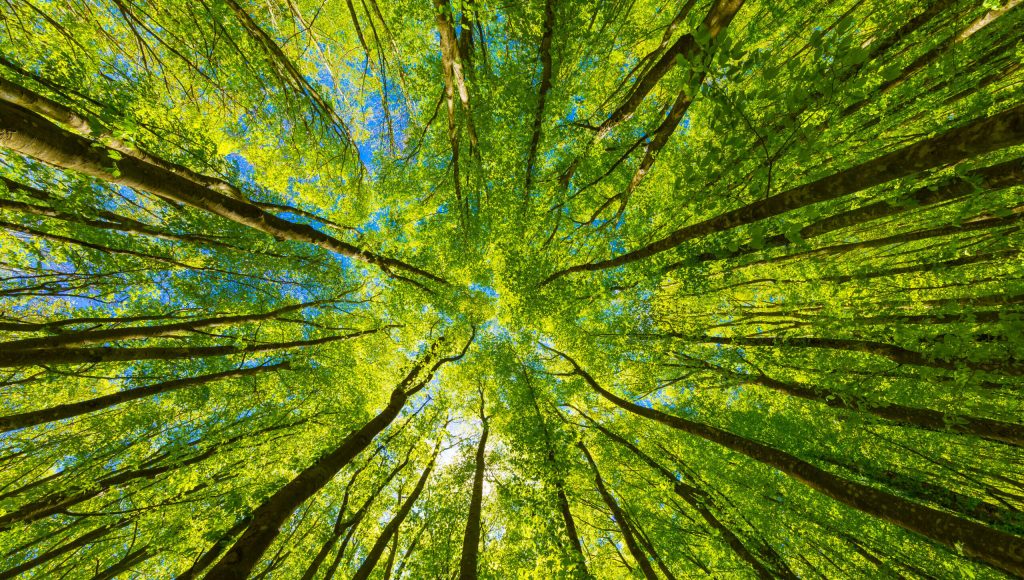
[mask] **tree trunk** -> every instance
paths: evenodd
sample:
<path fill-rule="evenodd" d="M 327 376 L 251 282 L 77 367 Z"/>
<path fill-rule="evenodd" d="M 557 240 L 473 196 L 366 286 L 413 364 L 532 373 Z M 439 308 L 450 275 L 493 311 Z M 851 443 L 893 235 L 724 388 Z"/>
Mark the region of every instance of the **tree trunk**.
<path fill-rule="evenodd" d="M 36 365 L 116 362 L 146 360 L 172 360 L 254 353 L 318 345 L 359 337 L 375 333 L 382 329 L 377 328 L 344 335 L 326 337 L 317 339 L 255 345 L 245 347 L 230 345 L 183 347 L 145 347 L 129 348 L 107 347 L 42 349 L 21 351 L 8 351 L 0 352 L 0 368 L 18 367 Z"/>
<path fill-rule="evenodd" d="M 4 571 L 0 572 L 0 580 L 8 580 L 19 576 L 23 573 L 33 569 L 67 553 L 94 543 L 98 540 L 111 532 L 128 524 L 129 520 L 122 520 L 116 523 L 101 526 L 83 535 L 68 543 L 45 552 L 30 560 Z"/>
<path fill-rule="evenodd" d="M 481 410 L 482 430 L 475 457 L 474 476 L 471 500 L 464 537 L 460 562 L 459 575 L 460 580 L 473 580 L 477 578 L 477 565 L 481 528 L 481 515 L 485 465 L 486 446 L 489 428 L 487 418 L 484 414 L 482 391 L 481 394 Z"/>
<path fill-rule="evenodd" d="M 19 106 L 0 100 L 0 130 L 12 136 L 4 141 L 5 147 L 53 166 L 78 172 L 108 182 L 148 192 L 168 200 L 192 206 L 280 239 L 308 243 L 356 260 L 378 266 L 387 273 L 394 269 L 417 275 L 439 283 L 448 284 L 443 279 L 402 261 L 371 253 L 303 224 L 292 223 L 267 212 L 248 202 L 235 199 L 160 167 L 130 156 L 125 156 L 115 162 L 104 147 L 94 147 L 92 141 L 63 129 L 42 117 Z"/>
<path fill-rule="evenodd" d="M 342 469 L 363 450 L 397 417 L 408 398 L 423 388 L 443 364 L 457 360 L 465 354 L 474 337 L 474 332 L 460 354 L 440 359 L 423 372 L 437 349 L 446 342 L 443 338 L 438 340 L 392 391 L 388 405 L 366 424 L 351 433 L 337 446 L 286 484 L 261 504 L 253 513 L 253 521 L 224 557 L 206 574 L 207 578 L 244 580 L 259 561 L 266 550 L 279 534 L 281 527 L 296 509 L 325 486 Z"/>
<path fill-rule="evenodd" d="M 602 433 L 620 445 L 628 449 L 641 460 L 673 484 L 673 489 L 680 498 L 698 512 L 705 521 L 720 534 L 722 538 L 738 557 L 749 564 L 759 579 L 770 580 L 777 577 L 743 544 L 741 539 L 718 519 L 709 509 L 710 498 L 698 488 L 683 482 L 667 469 L 626 439 L 611 431 L 581 411 L 576 410 Z M 779 573 L 778 577 L 796 579 L 787 569 Z"/>
<path fill-rule="evenodd" d="M 646 555 L 638 544 L 630 527 L 623 511 L 614 498 L 607 489 L 598 468 L 589 451 L 583 443 L 579 441 L 578 446 L 583 452 L 593 471 L 597 488 L 603 500 L 608 507 L 629 551 L 647 580 L 657 580 L 657 576 Z"/>
<path fill-rule="evenodd" d="M 308 307 L 324 304 L 331 301 L 317 301 L 291 305 L 263 313 L 215 317 L 148 326 L 113 328 L 102 330 L 72 331 L 53 336 L 21 339 L 0 343 L 0 350 L 40 350 L 79 347 L 125 340 L 135 340 L 176 336 L 196 330 L 222 327 L 267 320 Z"/>
<path fill-rule="evenodd" d="M 714 233 L 727 231 L 796 209 L 834 199 L 925 170 L 948 165 L 989 152 L 1024 142 L 1024 105 L 1020 105 L 991 117 L 977 119 L 965 125 L 815 181 L 808 183 L 674 231 L 666 237 L 614 258 L 572 266 L 554 273 L 544 280 L 543 285 L 570 273 L 603 270 L 642 260 L 677 247 L 688 241 Z"/>
<path fill-rule="evenodd" d="M 759 442 L 707 425 L 634 404 L 604 389 L 572 359 L 559 352 L 590 387 L 608 401 L 627 411 L 720 445 L 777 469 L 813 489 L 848 506 L 903 528 L 1013 575 L 1024 575 L 1024 539 L 944 512 L 914 503 L 880 490 L 836 476 L 792 455 Z"/>
<path fill-rule="evenodd" d="M 775 347 L 780 349 L 793 348 L 816 348 L 866 353 L 887 358 L 901 365 L 905 364 L 949 370 L 955 370 L 961 366 L 975 370 L 1016 375 L 1024 374 L 1024 365 L 1010 362 L 1004 363 L 984 363 L 961 359 L 950 361 L 927 358 L 921 353 L 890 344 L 864 340 L 815 337 L 712 337 L 708 336 L 696 337 L 687 337 L 672 333 L 677 338 L 697 343 L 749 346 Z"/>
<path fill-rule="evenodd" d="M 387 524 L 354 576 L 352 580 L 366 580 L 373 570 L 391 539 L 395 535 L 420 495 L 432 470 L 440 447 L 440 443 L 436 446 L 433 456 L 421 475 L 413 491 L 408 498 L 404 501 L 399 510 Z"/>
<path fill-rule="evenodd" d="M 286 361 L 270 365 L 235 369 L 227 371 L 182 379 L 178 379 L 138 388 L 129 389 L 76 403 L 70 403 L 8 416 L 0 418 L 0 433 L 22 428 L 79 416 L 131 401 L 177 390 L 236 377 L 250 376 L 264 372 L 290 369 L 290 363 Z"/>

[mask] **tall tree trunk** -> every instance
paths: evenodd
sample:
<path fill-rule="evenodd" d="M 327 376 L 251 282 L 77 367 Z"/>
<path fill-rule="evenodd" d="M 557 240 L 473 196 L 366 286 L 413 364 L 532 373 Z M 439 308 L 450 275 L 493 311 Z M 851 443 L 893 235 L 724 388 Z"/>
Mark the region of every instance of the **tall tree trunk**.
<path fill-rule="evenodd" d="M 555 449 L 550 431 L 538 403 L 532 381 L 527 373 L 524 379 L 529 396 L 541 428 L 547 453 L 546 458 L 548 463 L 556 473 L 553 482 L 556 492 L 556 499 L 569 542 L 570 552 L 575 559 L 579 574 L 583 577 L 589 578 L 591 574 L 587 568 L 586 558 L 565 490 L 564 479 L 557 471 Z"/>
<path fill-rule="evenodd" d="M 962 358 L 949 361 L 929 358 L 921 353 L 890 344 L 865 340 L 816 337 L 716 337 L 707 336 L 689 337 L 674 333 L 669 333 L 677 338 L 695 343 L 786 348 L 815 348 L 865 353 L 886 358 L 896 363 L 950 370 L 955 370 L 961 366 L 975 370 L 1016 375 L 1024 374 L 1024 364 L 1011 362 L 999 363 L 989 363 L 977 362 Z"/>
<path fill-rule="evenodd" d="M 610 511 L 628 549 L 647 580 L 657 580 L 657 576 L 646 555 L 638 543 L 630 527 L 623 511 L 606 487 L 599 470 L 589 451 L 583 443 L 579 441 L 578 446 L 583 452 L 594 474 L 595 482 L 601 496 Z"/>
<path fill-rule="evenodd" d="M 233 198 L 174 173 L 131 156 L 125 156 L 115 162 L 104 147 L 96 147 L 94 142 L 59 127 L 42 116 L 0 99 L 0 130 L 12 135 L 3 142 L 4 147 L 62 169 L 71 170 L 112 183 L 148 192 L 164 199 L 192 206 L 280 239 L 308 243 L 356 260 L 378 266 L 384 271 L 399 270 L 445 284 L 443 279 L 402 261 L 371 253 L 303 224 L 292 223 L 267 212 L 248 202 Z"/>
<path fill-rule="evenodd" d="M 477 578 L 477 565 L 481 528 L 481 515 L 485 467 L 486 444 L 489 430 L 488 419 L 484 412 L 483 392 L 481 389 L 480 414 L 482 425 L 482 430 L 475 457 L 474 476 L 471 499 L 464 536 L 460 562 L 459 575 L 460 580 L 473 580 Z"/>
<path fill-rule="evenodd" d="M 759 442 L 718 428 L 634 404 L 604 389 L 568 355 L 555 351 L 564 358 L 594 391 L 613 404 L 629 412 L 715 443 L 779 470 L 811 488 L 848 506 L 896 525 L 1013 575 L 1024 575 L 1024 539 L 944 512 L 914 503 L 880 490 L 836 476 L 792 455 Z"/>
<path fill-rule="evenodd" d="M 133 567 L 150 558 L 157 554 L 154 552 L 150 551 L 148 547 L 144 547 L 125 555 L 122 559 L 113 565 L 93 576 L 92 580 L 111 580 L 128 571 Z"/>
<path fill-rule="evenodd" d="M 196 330 L 222 327 L 269 320 L 285 314 L 313 306 L 322 305 L 332 301 L 324 300 L 291 305 L 262 313 L 226 316 L 192 320 L 149 326 L 141 326 L 67 332 L 54 336 L 21 339 L 0 343 L 0 350 L 40 350 L 79 347 L 125 340 L 135 340 L 176 336 Z"/>
<path fill-rule="evenodd" d="M 353 577 L 353 580 L 367 580 L 393 536 L 397 534 L 399 528 L 418 499 L 433 468 L 440 448 L 440 441 L 435 449 L 430 461 L 422 473 L 412 493 L 402 504 L 395 516 L 389 521 Z"/>
<path fill-rule="evenodd" d="M 330 336 L 317 339 L 255 345 L 245 347 L 232 345 L 181 347 L 144 347 L 128 348 L 106 347 L 68 348 L 40 349 L 21 351 L 0 351 L 0 368 L 6 368 L 38 365 L 92 363 L 133 361 L 142 360 L 174 360 L 264 352 L 317 345 L 360 337 L 379 332 L 381 328 L 377 328 L 344 335 Z"/>
<path fill-rule="evenodd" d="M 541 283 L 546 284 L 565 275 L 577 272 L 603 270 L 642 260 L 677 247 L 684 243 L 713 233 L 726 231 L 800 208 L 834 199 L 925 170 L 948 165 L 989 152 L 1024 142 L 1024 105 L 1020 105 L 990 117 L 978 119 L 932 138 L 927 139 L 861 164 L 688 226 L 682 227 L 661 239 L 614 258 L 576 265 L 556 272 Z"/>
<path fill-rule="evenodd" d="M 446 343 L 444 339 L 438 340 L 392 391 L 389 402 L 374 418 L 350 434 L 330 452 L 305 469 L 266 500 L 254 511 L 251 524 L 226 554 L 207 574 L 207 578 L 244 580 L 258 563 L 269 546 L 277 537 L 282 526 L 296 509 L 326 485 L 342 469 L 363 450 L 396 418 L 410 396 L 418 392 L 430 381 L 441 366 L 464 356 L 475 336 L 475 331 L 459 355 L 442 358 L 427 368 L 436 350 Z"/>
<path fill-rule="evenodd" d="M 994 191 L 1024 183 L 1024 159 L 1016 158 L 993 166 L 971 171 L 968 175 L 951 179 L 936 186 L 925 186 L 892 200 L 877 201 L 818 220 L 801 228 L 798 237 L 804 241 L 845 228 L 942 202 L 960 199 L 979 191 Z M 792 244 L 791 240 L 784 235 L 777 235 L 766 238 L 757 245 L 745 244 L 733 252 L 722 254 L 708 252 L 700 254 L 688 261 L 678 262 L 665 267 L 665 271 L 686 265 L 690 262 L 703 262 L 735 258 L 771 248 L 782 247 Z"/>
<path fill-rule="evenodd" d="M 231 378 L 250 376 L 264 372 L 290 369 L 290 362 L 285 362 L 255 367 L 241 368 L 189 378 L 172 380 L 143 387 L 129 389 L 76 403 L 70 403 L 33 411 L 0 417 L 0 433 L 17 429 L 75 417 L 115 406 L 126 402 Z"/>
<path fill-rule="evenodd" d="M 628 449 L 642 461 L 672 483 L 674 492 L 685 502 L 697 511 L 704 521 L 719 533 L 723 540 L 738 557 L 749 564 L 759 578 L 769 580 L 776 577 L 744 544 L 741 539 L 717 518 L 709 509 L 710 498 L 701 490 L 682 481 L 667 469 L 626 439 L 606 428 L 585 413 L 576 409 L 583 416 L 602 433 L 620 445 Z M 796 579 L 790 570 L 779 570 L 778 577 Z"/>
<path fill-rule="evenodd" d="M 802 384 L 775 379 L 760 372 L 756 375 L 742 375 L 726 371 L 741 380 L 747 380 L 787 395 L 823 403 L 831 407 L 869 414 L 904 425 L 932 431 L 945 432 L 950 431 L 967 434 L 1024 448 L 1024 426 L 980 417 L 966 416 L 902 405 L 868 401 L 856 395 L 816 389 Z"/>
<path fill-rule="evenodd" d="M 538 91 L 538 98 L 534 116 L 526 166 L 526 178 L 524 192 L 524 202 L 528 202 L 533 183 L 536 157 L 541 137 L 544 112 L 547 96 L 552 84 L 551 79 L 553 70 L 551 55 L 551 47 L 554 23 L 554 0 L 545 0 L 544 13 L 544 19 L 542 27 L 542 36 L 539 51 L 539 58 L 541 65 L 541 76 Z"/>
<path fill-rule="evenodd" d="M 129 520 L 123 519 L 115 523 L 103 525 L 90 531 L 67 543 L 42 553 L 27 561 L 6 570 L 0 572 L 0 580 L 8 580 L 19 576 L 24 573 L 48 562 L 65 554 L 94 543 L 113 531 L 128 525 Z"/>
<path fill-rule="evenodd" d="M 689 60 L 702 51 L 693 34 L 687 34 L 682 36 L 666 50 L 650 69 L 634 84 L 628 97 L 620 106 L 616 108 L 598 128 L 596 139 L 603 139 L 615 126 L 631 117 L 650 92 L 658 83 L 676 64 L 677 57 L 681 56 Z M 744 0 L 715 0 L 703 22 L 711 40 L 715 39 L 731 22 L 744 3 Z"/>

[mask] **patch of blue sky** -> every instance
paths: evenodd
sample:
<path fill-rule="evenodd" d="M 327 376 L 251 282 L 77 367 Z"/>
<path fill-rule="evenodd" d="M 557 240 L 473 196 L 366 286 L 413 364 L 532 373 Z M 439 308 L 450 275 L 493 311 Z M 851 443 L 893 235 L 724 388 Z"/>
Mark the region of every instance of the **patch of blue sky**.
<path fill-rule="evenodd" d="M 236 152 L 227 154 L 226 159 L 236 171 L 237 178 L 251 186 L 256 186 L 255 177 L 255 168 L 252 163 L 241 154 Z"/>
<path fill-rule="evenodd" d="M 469 285 L 469 288 L 477 292 L 480 292 L 492 298 L 496 298 L 499 296 L 498 292 L 491 287 L 478 283 L 473 283 Z"/>

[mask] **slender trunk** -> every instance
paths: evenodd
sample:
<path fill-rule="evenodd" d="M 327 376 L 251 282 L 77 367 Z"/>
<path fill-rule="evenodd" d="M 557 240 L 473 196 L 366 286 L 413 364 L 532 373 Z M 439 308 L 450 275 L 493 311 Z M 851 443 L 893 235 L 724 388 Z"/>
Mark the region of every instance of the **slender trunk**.
<path fill-rule="evenodd" d="M 528 201 L 534 178 L 533 173 L 542 131 L 542 125 L 547 95 L 551 87 L 552 68 L 551 45 L 553 35 L 554 17 L 553 0 L 545 0 L 544 17 L 542 28 L 542 37 L 539 49 L 539 59 L 541 63 L 541 76 L 538 91 L 538 100 L 534 116 L 526 167 L 526 184 L 524 190 L 524 201 Z"/>
<path fill-rule="evenodd" d="M 392 391 L 388 405 L 366 424 L 349 434 L 338 446 L 305 469 L 266 500 L 254 511 L 252 523 L 227 553 L 207 574 L 207 578 L 244 580 L 260 560 L 267 549 L 279 534 L 281 528 L 295 510 L 332 480 L 334 476 L 371 443 L 375 437 L 397 417 L 408 398 L 423 388 L 443 364 L 457 360 L 464 355 L 475 336 L 475 331 L 459 355 L 442 358 L 426 369 L 436 350 L 445 343 L 444 339 L 438 340 Z"/>
<path fill-rule="evenodd" d="M 995 191 L 1024 183 L 1024 159 L 1017 158 L 972 172 L 967 175 L 949 180 L 937 186 L 922 187 L 896 199 L 879 201 L 839 213 L 804 226 L 799 232 L 799 239 L 807 240 L 845 228 L 942 202 L 963 198 L 980 190 Z M 685 265 L 690 262 L 703 262 L 728 259 L 761 251 L 765 249 L 792 245 L 791 240 L 784 235 L 774 235 L 755 245 L 745 244 L 735 251 L 725 254 L 706 252 L 684 262 L 680 262 L 667 266 L 666 271 Z"/>
<path fill-rule="evenodd" d="M 748 346 L 763 346 L 781 348 L 816 348 L 866 353 L 887 358 L 899 364 L 905 364 L 949 370 L 955 370 L 961 366 L 975 370 L 1016 375 L 1024 374 L 1024 364 L 1014 363 L 984 363 L 961 359 L 949 361 L 928 358 L 921 353 L 890 344 L 865 340 L 812 337 L 711 337 L 707 336 L 695 337 L 688 337 L 672 333 L 673 337 L 697 343 Z"/>
<path fill-rule="evenodd" d="M 483 397 L 481 391 L 481 418 L 483 427 L 475 457 L 474 476 L 471 501 L 465 531 L 460 562 L 459 575 L 460 580 L 472 580 L 477 578 L 477 563 L 481 529 L 481 515 L 485 466 L 485 460 L 486 446 L 489 428 L 487 419 L 483 411 Z"/>
<path fill-rule="evenodd" d="M 596 485 L 601 496 L 610 511 L 628 549 L 647 580 L 657 580 L 657 576 L 646 555 L 638 544 L 623 511 L 614 498 L 607 489 L 596 464 L 589 451 L 583 443 L 579 441 L 578 446 L 583 452 L 594 474 Z"/>
<path fill-rule="evenodd" d="M 664 478 L 672 483 L 674 492 L 685 502 L 697 511 L 707 524 L 717 531 L 725 542 L 739 558 L 748 563 L 760 579 L 769 580 L 776 577 L 744 544 L 741 539 L 716 517 L 709 509 L 710 498 L 701 490 L 682 481 L 667 469 L 626 439 L 608 429 L 581 411 L 576 410 L 606 436 L 630 451 Z M 795 578 L 790 571 L 780 571 L 778 577 Z"/>
<path fill-rule="evenodd" d="M 125 340 L 135 340 L 176 336 L 197 330 L 229 326 L 272 319 L 284 314 L 305 308 L 324 304 L 329 301 L 316 301 L 306 303 L 291 305 L 263 313 L 226 316 L 189 320 L 159 325 L 115 328 L 100 330 L 72 331 L 53 336 L 21 339 L 0 343 L 0 350 L 40 350 L 79 347 Z"/>
<path fill-rule="evenodd" d="M 400 536 L 400 530 L 397 529 L 391 542 L 391 547 L 388 558 L 385 565 L 383 580 L 390 580 L 394 567 L 395 560 L 398 549 L 398 547 Z"/>
<path fill-rule="evenodd" d="M 156 555 L 155 552 L 150 551 L 148 547 L 144 547 L 126 555 L 118 562 L 97 574 L 91 580 L 111 580 L 131 569 L 131 568 Z"/>
<path fill-rule="evenodd" d="M 684 243 L 713 233 L 726 231 L 790 211 L 837 198 L 928 169 L 950 165 L 969 158 L 1024 142 L 1024 104 L 993 116 L 975 120 L 967 124 L 861 164 L 688 226 L 678 229 L 667 236 L 640 248 L 610 259 L 576 265 L 556 272 L 541 283 L 546 284 L 565 275 L 577 272 L 603 270 L 642 260 L 677 247 Z"/>
<path fill-rule="evenodd" d="M 4 571 L 0 572 L 0 580 L 8 580 L 19 576 L 24 573 L 48 562 L 65 554 L 94 543 L 111 532 L 128 524 L 128 520 L 122 520 L 113 524 L 104 525 L 82 535 L 68 543 L 47 551 L 23 563 Z"/>
<path fill-rule="evenodd" d="M 643 547 L 655 562 L 660 570 L 667 580 L 676 580 L 676 578 L 657 552 L 653 544 L 644 531 L 631 517 L 630 519 L 630 525 L 635 532 L 637 538 Z"/>
<path fill-rule="evenodd" d="M 1024 426 L 990 419 L 952 414 L 933 410 L 865 400 L 855 395 L 846 393 L 838 393 L 812 388 L 801 384 L 777 380 L 763 374 L 748 376 L 739 375 L 729 372 L 738 378 L 750 380 L 767 388 L 792 396 L 823 403 L 831 407 L 849 410 L 854 412 L 867 413 L 899 424 L 937 432 L 946 432 L 950 431 L 967 434 L 1024 448 Z"/>
<path fill-rule="evenodd" d="M 138 388 L 129 389 L 76 403 L 65 404 L 34 411 L 0 417 L 0 433 L 17 429 L 75 417 L 143 398 L 231 378 L 249 376 L 264 372 L 290 369 L 290 363 L 286 361 L 277 364 L 237 369 L 195 377 L 173 380 Z"/>
<path fill-rule="evenodd" d="M 875 248 L 939 237 L 963 235 L 970 232 L 991 229 L 996 230 L 1005 228 L 1004 233 L 1018 229 L 1024 218 L 1024 208 L 1016 208 L 1011 216 L 1003 217 L 979 217 L 963 223 L 946 225 L 900 233 L 880 238 L 857 242 L 849 242 L 761 260 L 744 265 L 744 267 L 766 264 L 780 263 L 812 256 L 835 256 L 856 250 Z"/>
<path fill-rule="evenodd" d="M 251 523 L 251 516 L 245 516 L 217 539 L 213 546 L 201 555 L 190 568 L 175 578 L 178 580 L 192 580 L 196 578 L 218 558 L 223 552 L 227 548 L 232 544 L 240 533 Z"/>
<path fill-rule="evenodd" d="M 564 479 L 557 471 L 555 451 L 550 432 L 537 400 L 532 381 L 527 374 L 525 381 L 532 405 L 539 421 L 547 453 L 546 458 L 555 474 L 553 484 L 556 491 L 556 499 L 561 517 L 565 525 L 571 553 L 575 559 L 580 575 L 587 578 L 591 576 L 587 568 L 586 559 L 565 490 Z"/>
<path fill-rule="evenodd" d="M 343 519 L 348 500 L 348 495 L 352 484 L 355 480 L 355 474 L 347 487 L 344 498 L 330 538 L 325 542 L 315 558 L 311 561 L 302 577 L 302 580 L 312 580 L 330 552 L 346 530 L 350 532 L 358 525 L 374 500 L 390 482 L 408 463 L 408 457 L 403 462 L 396 466 L 374 490 L 351 518 Z M 344 553 L 349 535 L 346 535 L 345 540 L 339 550 L 338 557 L 333 565 L 332 570 L 337 566 L 337 562 Z M 330 578 L 333 574 L 333 570 L 325 577 Z"/>
<path fill-rule="evenodd" d="M 39 365 L 115 362 L 145 360 L 173 360 L 255 353 L 312 346 L 360 337 L 378 332 L 379 328 L 344 335 L 330 336 L 316 339 L 255 345 L 245 347 L 232 345 L 184 347 L 145 347 L 129 348 L 107 347 L 42 349 L 22 351 L 0 351 L 0 368 L 6 368 Z"/>
<path fill-rule="evenodd" d="M 624 410 L 719 445 L 777 469 L 813 489 L 843 504 L 923 536 L 952 550 L 985 563 L 1013 575 L 1024 575 L 1024 539 L 947 513 L 914 503 L 886 492 L 836 476 L 792 455 L 759 442 L 718 428 L 634 404 L 604 389 L 568 355 L 557 353 L 573 366 L 574 372 L 582 377 L 589 386 L 605 399 Z"/>
<path fill-rule="evenodd" d="M 105 147 L 95 147 L 93 141 L 61 128 L 39 115 L 0 99 L 0 129 L 12 135 L 4 141 L 4 147 L 62 169 L 71 170 L 112 183 L 148 192 L 164 199 L 192 206 L 280 239 L 308 243 L 356 260 L 378 266 L 388 274 L 393 268 L 445 284 L 443 279 L 402 261 L 371 253 L 303 224 L 292 223 L 267 212 L 248 202 L 233 198 L 155 165 L 127 155 L 114 162 Z"/>
<path fill-rule="evenodd" d="M 693 34 L 687 34 L 682 36 L 666 50 L 650 69 L 634 84 L 629 96 L 598 128 L 596 139 L 600 140 L 617 125 L 631 117 L 650 92 L 658 83 L 676 64 L 677 55 L 690 60 L 702 50 Z M 744 3 L 744 0 L 715 0 L 703 22 L 711 40 L 715 39 L 731 22 Z"/>
<path fill-rule="evenodd" d="M 15 510 L 0 516 L 0 531 L 4 531 L 19 523 L 30 523 L 60 512 L 68 507 L 97 497 L 109 490 L 139 479 L 151 479 L 170 471 L 197 464 L 213 456 L 219 451 L 229 449 L 231 444 L 254 435 L 253 432 L 232 437 L 198 454 L 181 461 L 158 465 L 153 464 L 166 457 L 166 453 L 158 455 L 156 459 L 144 463 L 142 467 L 114 473 L 95 482 L 85 489 L 72 489 L 54 492 L 22 506 Z M 295 423 L 284 426 L 260 430 L 255 434 L 267 432 L 274 429 L 292 427 Z"/>
<path fill-rule="evenodd" d="M 393 518 L 389 521 L 353 577 L 353 580 L 366 580 L 373 570 L 391 539 L 395 535 L 420 495 L 433 468 L 441 444 L 438 444 L 430 461 L 422 473 L 412 493 L 403 503 Z"/>
<path fill-rule="evenodd" d="M 572 552 L 576 558 L 576 563 L 582 576 L 586 577 L 590 576 L 586 563 L 586 559 L 570 507 L 564 488 L 564 484 L 560 480 L 556 482 L 556 495 L 560 513 L 564 523 Z"/>

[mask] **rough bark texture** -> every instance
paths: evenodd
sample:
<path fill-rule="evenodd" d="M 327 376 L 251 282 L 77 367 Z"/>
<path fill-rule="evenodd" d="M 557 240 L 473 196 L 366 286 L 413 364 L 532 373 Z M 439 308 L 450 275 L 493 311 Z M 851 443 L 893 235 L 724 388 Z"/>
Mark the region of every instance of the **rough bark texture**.
<path fill-rule="evenodd" d="M 143 387 L 129 389 L 76 403 L 71 403 L 4 417 L 0 417 L 0 433 L 12 430 L 59 420 L 71 418 L 131 401 L 177 390 L 236 377 L 250 376 L 258 373 L 281 370 L 290 368 L 288 361 L 270 365 L 236 369 L 189 378 L 172 380 Z"/>
<path fill-rule="evenodd" d="M 718 428 L 631 403 L 604 389 L 572 359 L 560 353 L 593 390 L 613 404 L 632 413 L 717 444 L 777 469 L 813 489 L 848 506 L 908 530 L 1013 575 L 1024 575 L 1024 538 L 1002 532 L 948 513 L 908 501 L 892 494 L 834 475 L 790 454 L 754 440 L 743 437 Z"/>
<path fill-rule="evenodd" d="M 924 170 L 950 165 L 969 158 L 1024 142 L 1024 105 L 1019 105 L 992 117 L 979 119 L 939 135 L 812 182 L 796 187 L 695 224 L 683 227 L 663 238 L 640 248 L 614 258 L 573 266 L 553 274 L 543 281 L 543 285 L 570 273 L 608 269 L 648 258 L 674 248 L 686 242 L 712 233 L 721 232 L 752 223 L 799 208 L 830 200 Z"/>
<path fill-rule="evenodd" d="M 581 441 L 578 445 L 583 452 L 594 473 L 595 483 L 602 498 L 609 509 L 629 551 L 647 580 L 657 580 L 657 576 L 646 555 L 638 543 L 627 521 L 625 514 L 607 488 L 595 462 L 589 451 Z"/>
<path fill-rule="evenodd" d="M 3 141 L 4 147 L 59 168 L 74 171 L 108 182 L 151 193 L 167 200 L 189 205 L 280 239 L 312 244 L 341 255 L 380 267 L 383 271 L 399 270 L 445 284 L 443 279 L 402 261 L 371 253 L 303 224 L 292 223 L 267 212 L 248 202 L 233 198 L 160 167 L 131 156 L 125 156 L 116 161 L 109 156 L 106 147 L 94 147 L 93 141 L 61 128 L 39 115 L 6 101 L 0 101 L 0 129 L 10 136 Z"/>

